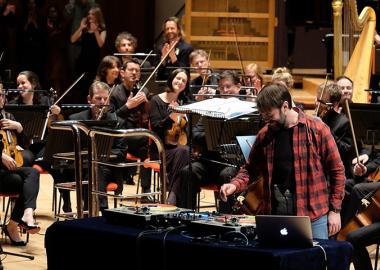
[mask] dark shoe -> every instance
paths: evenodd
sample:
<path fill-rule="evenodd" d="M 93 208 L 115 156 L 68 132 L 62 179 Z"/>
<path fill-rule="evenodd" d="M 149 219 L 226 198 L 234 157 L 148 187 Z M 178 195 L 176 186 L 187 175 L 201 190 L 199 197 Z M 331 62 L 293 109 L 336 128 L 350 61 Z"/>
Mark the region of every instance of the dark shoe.
<path fill-rule="evenodd" d="M 71 213 L 72 211 L 71 205 L 69 205 L 63 204 L 62 209 L 64 213 Z"/>
<path fill-rule="evenodd" d="M 5 225 L 2 230 L 5 235 L 10 239 L 12 245 L 15 246 L 26 246 L 26 242 L 22 241 L 16 241 L 12 239 L 8 231 L 7 226 L 8 225 Z"/>
<path fill-rule="evenodd" d="M 25 221 L 21 220 L 20 220 L 19 224 L 17 225 L 28 233 L 31 234 L 35 234 L 39 232 L 41 228 L 36 224 L 32 225 L 28 225 Z"/>

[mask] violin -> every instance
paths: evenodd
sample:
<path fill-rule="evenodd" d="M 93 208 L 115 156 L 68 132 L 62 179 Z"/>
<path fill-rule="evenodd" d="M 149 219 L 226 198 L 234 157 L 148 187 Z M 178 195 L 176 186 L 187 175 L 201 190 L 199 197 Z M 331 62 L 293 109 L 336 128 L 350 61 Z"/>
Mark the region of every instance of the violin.
<path fill-rule="evenodd" d="M 17 148 L 17 139 L 16 135 L 13 131 L 9 130 L 5 130 L 1 129 L 0 133 L 2 136 L 3 149 L 3 153 L 4 153 L 11 157 L 15 160 L 17 168 L 18 167 L 22 167 L 23 163 L 23 160 L 22 151 Z M 3 110 L 0 115 L 3 119 L 8 119 L 5 117 L 5 113 Z"/>
<path fill-rule="evenodd" d="M 177 121 L 172 124 L 172 128 L 171 129 L 167 131 L 167 133 L 165 137 L 165 143 L 171 145 L 186 145 L 187 143 L 187 135 L 185 131 L 185 126 L 186 128 L 187 121 L 184 115 L 178 115 L 177 120 Z"/>
<path fill-rule="evenodd" d="M 149 126 L 149 102 L 146 102 L 142 103 L 132 110 L 134 110 L 133 112 L 134 118 L 136 122 L 136 126 L 139 128 L 148 128 Z M 136 96 L 140 91 L 141 90 L 141 86 L 139 82 L 137 82 L 132 90 L 133 96 Z"/>

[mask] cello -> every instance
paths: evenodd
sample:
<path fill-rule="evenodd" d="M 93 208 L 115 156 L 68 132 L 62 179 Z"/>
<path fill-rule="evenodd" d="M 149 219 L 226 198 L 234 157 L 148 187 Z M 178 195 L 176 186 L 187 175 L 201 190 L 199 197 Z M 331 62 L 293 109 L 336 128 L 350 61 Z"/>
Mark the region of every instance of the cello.
<path fill-rule="evenodd" d="M 1 151 L 14 159 L 17 167 L 22 167 L 23 163 L 23 160 L 22 151 L 17 148 L 17 139 L 16 135 L 13 131 L 6 129 L 1 129 L 0 132 L 1 136 L 2 134 L 3 151 Z M 5 115 L 5 113 L 3 109 L 0 115 L 2 120 L 3 119 L 7 119 Z"/>

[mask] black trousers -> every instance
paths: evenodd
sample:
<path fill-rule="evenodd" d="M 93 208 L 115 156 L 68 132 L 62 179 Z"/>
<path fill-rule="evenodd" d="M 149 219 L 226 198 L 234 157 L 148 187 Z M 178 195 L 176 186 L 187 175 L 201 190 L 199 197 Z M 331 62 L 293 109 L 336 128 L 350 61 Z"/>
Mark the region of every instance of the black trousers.
<path fill-rule="evenodd" d="M 196 198 L 197 194 L 200 190 L 200 186 L 204 185 L 213 184 L 222 185 L 225 183 L 229 183 L 231 178 L 237 173 L 237 169 L 233 167 L 227 167 L 223 165 L 217 164 L 210 161 L 197 161 L 191 163 L 191 177 L 190 174 L 190 170 L 189 165 L 182 169 L 181 174 L 180 194 L 179 207 L 187 208 L 191 209 L 195 209 L 196 203 Z"/>
<path fill-rule="evenodd" d="M 29 208 L 36 209 L 36 203 L 39 190 L 39 173 L 36 169 L 29 167 L 22 167 L 15 170 L 17 171 L 11 171 L 0 169 L 0 192 L 10 194 L 18 194 L 19 196 L 16 200 L 11 216 L 11 219 L 17 222 L 21 221 L 24 211 L 24 209 Z"/>

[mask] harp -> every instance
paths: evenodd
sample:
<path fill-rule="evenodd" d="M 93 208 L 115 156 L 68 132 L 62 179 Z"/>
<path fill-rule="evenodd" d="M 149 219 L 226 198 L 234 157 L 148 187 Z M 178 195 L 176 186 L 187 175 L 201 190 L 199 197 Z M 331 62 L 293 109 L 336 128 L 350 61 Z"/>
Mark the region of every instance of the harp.
<path fill-rule="evenodd" d="M 353 96 L 352 100 L 356 103 L 368 103 L 369 96 L 366 89 L 369 89 L 372 63 L 372 56 L 374 45 L 375 28 L 376 24 L 376 15 L 374 10 L 370 7 L 365 7 L 358 16 L 356 0 L 343 0 L 333 0 L 332 3 L 334 23 L 334 76 L 335 78 L 343 74 L 351 79 L 354 83 Z M 342 30 L 342 13 L 344 20 L 344 27 Z M 359 37 L 355 46 L 354 38 Z"/>

